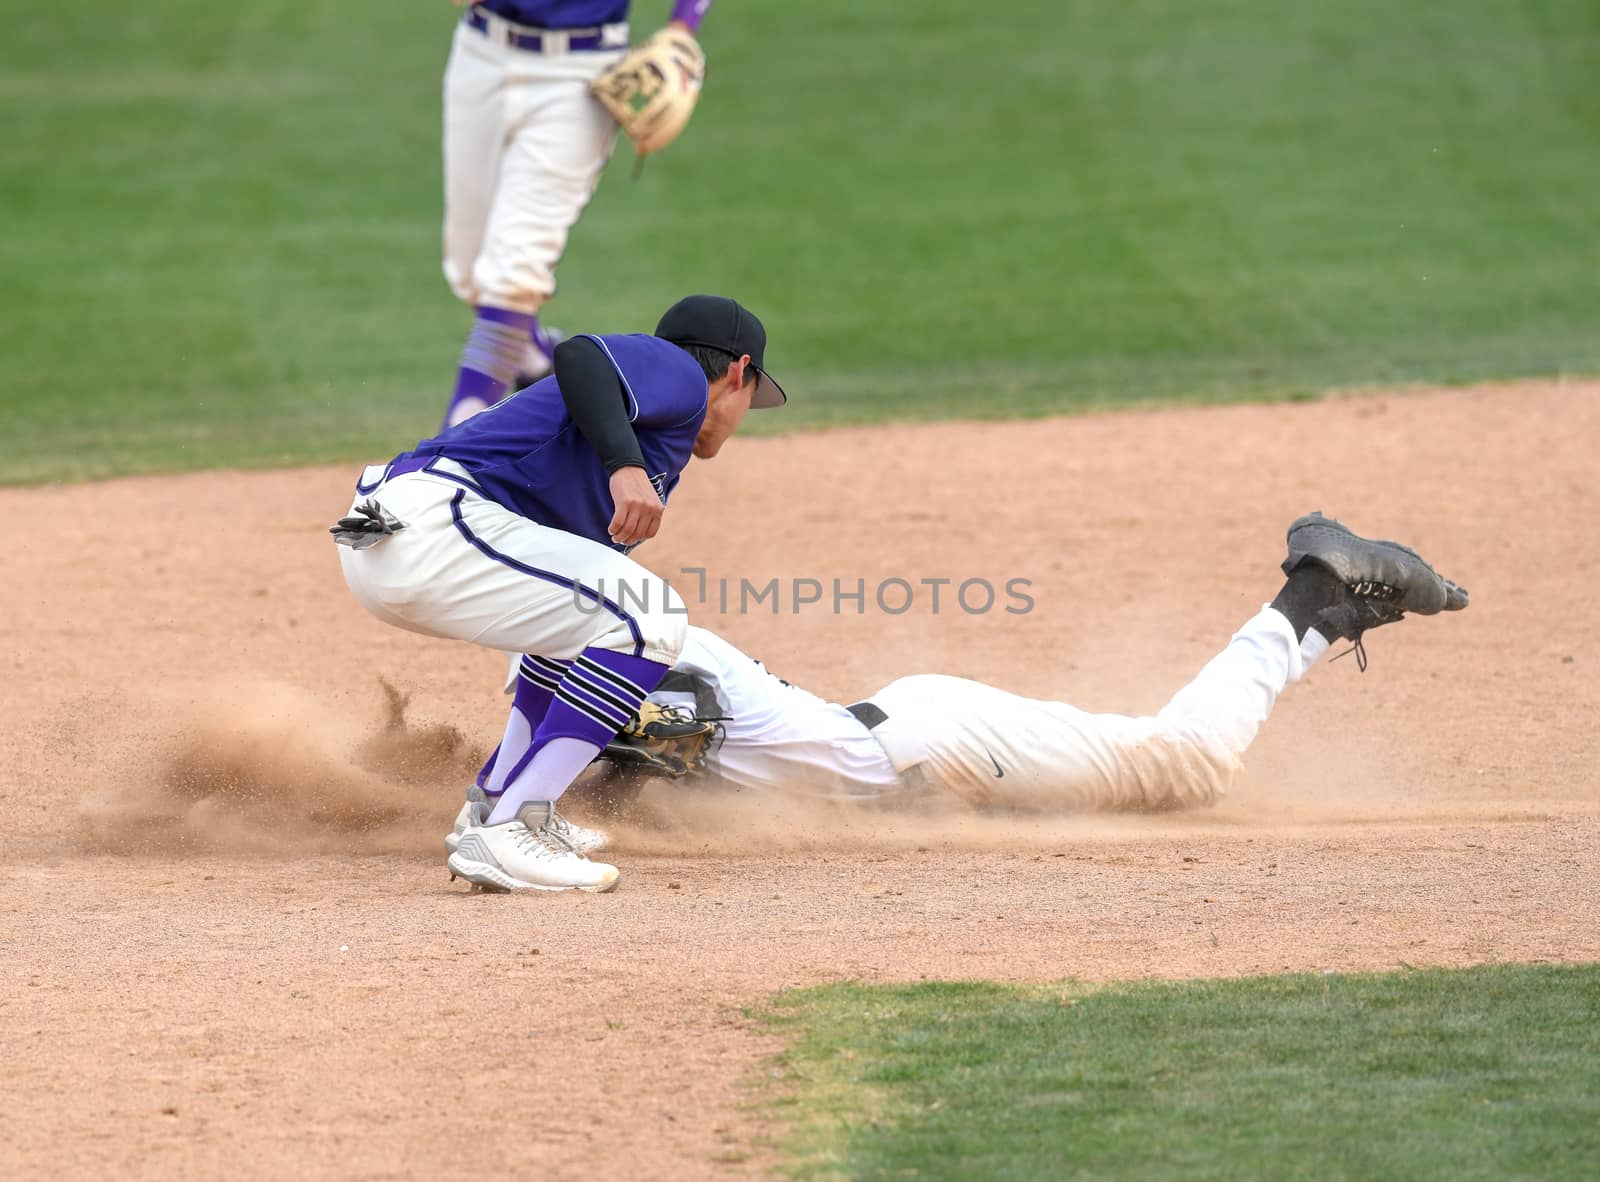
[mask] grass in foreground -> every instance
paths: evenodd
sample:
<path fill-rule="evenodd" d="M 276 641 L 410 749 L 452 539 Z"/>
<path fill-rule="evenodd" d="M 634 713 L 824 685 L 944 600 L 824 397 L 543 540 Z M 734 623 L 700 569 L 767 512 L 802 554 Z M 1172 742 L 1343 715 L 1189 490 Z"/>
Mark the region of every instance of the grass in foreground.
<path fill-rule="evenodd" d="M 647 329 L 669 301 L 690 290 L 729 290 L 761 311 L 773 332 L 772 362 L 795 397 L 787 411 L 751 423 L 759 430 L 916 417 L 1030 415 L 1130 400 L 1274 396 L 1338 385 L 1600 370 L 1600 220 L 1592 215 L 1600 181 L 1600 9 L 1588 0 L 1464 0 L 1447 6 L 1242 0 L 1194 8 L 1156 0 L 927 0 L 914 8 L 846 0 L 749 0 L 713 10 L 705 28 L 710 84 L 689 131 L 633 183 L 624 147 L 570 244 L 550 321 L 578 329 Z M 0 99 L 10 111 L 0 184 L 0 484 L 132 471 L 385 457 L 436 426 L 468 320 L 439 277 L 439 82 L 455 12 L 356 0 L 263 0 L 243 7 L 179 0 L 144 6 L 90 0 L 17 25 L 0 50 Z M 638 0 L 634 20 L 645 30 L 666 17 L 667 0 Z"/>
<path fill-rule="evenodd" d="M 1309 975 L 1218 981 L 1029 987 L 944 983 L 899 987 L 830 986 L 784 994 L 767 1017 L 793 1040 L 782 1060 L 788 1079 L 770 1110 L 789 1130 L 781 1144 L 791 1174 L 799 1178 L 1490 1179 L 1600 1177 L 1600 966 L 1526 967 L 1337 976 Z"/>

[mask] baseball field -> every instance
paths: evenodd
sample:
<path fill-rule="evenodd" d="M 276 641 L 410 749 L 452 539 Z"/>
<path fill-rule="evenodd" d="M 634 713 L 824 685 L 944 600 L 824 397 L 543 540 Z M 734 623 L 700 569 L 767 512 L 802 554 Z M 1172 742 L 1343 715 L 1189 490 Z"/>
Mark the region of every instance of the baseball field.
<path fill-rule="evenodd" d="M 356 472 L 435 430 L 469 319 L 439 277 L 439 78 L 455 11 L 348 2 L 87 4 L 23 18 L 0 49 L 8 127 L 0 163 L 0 494 L 6 525 L 0 768 L 0 1177 L 1582 1178 L 1600 1175 L 1600 562 L 1600 90 L 1600 12 L 1578 0 L 1429 5 L 996 1 L 992 5 L 722 2 L 706 18 L 707 89 L 687 133 L 634 177 L 622 146 L 568 247 L 547 321 L 567 329 L 644 332 L 683 293 L 726 290 L 762 314 L 790 406 L 758 414 L 715 462 L 692 464 L 642 562 L 665 576 L 705 572 L 690 613 L 801 686 L 848 703 L 909 672 L 948 672 L 1097 711 L 1155 712 L 1277 588 L 1285 525 L 1311 508 L 1414 545 L 1473 594 L 1469 610 L 1374 631 L 1366 657 L 1323 663 L 1280 701 L 1225 800 L 1202 811 L 1147 814 L 1000 813 L 940 800 L 910 808 L 656 784 L 612 828 L 623 885 L 613 894 L 472 895 L 446 874 L 440 840 L 505 721 L 502 657 L 381 626 L 347 594 L 326 526 L 347 509 Z M 739 586 L 1028 579 L 1028 613 L 778 599 L 740 606 Z"/>

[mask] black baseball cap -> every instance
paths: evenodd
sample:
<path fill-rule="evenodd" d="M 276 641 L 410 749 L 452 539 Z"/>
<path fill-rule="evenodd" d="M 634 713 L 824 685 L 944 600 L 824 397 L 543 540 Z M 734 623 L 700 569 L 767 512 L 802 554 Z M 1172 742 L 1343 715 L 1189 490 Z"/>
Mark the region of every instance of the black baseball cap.
<path fill-rule="evenodd" d="M 748 353 L 759 378 L 751 402 L 752 409 L 776 407 L 787 402 L 784 391 L 765 369 L 764 360 L 766 333 L 761 321 L 752 313 L 731 298 L 708 295 L 692 295 L 678 301 L 660 318 L 654 335 L 678 345 L 693 345 L 711 348 L 728 353 L 735 359 Z"/>

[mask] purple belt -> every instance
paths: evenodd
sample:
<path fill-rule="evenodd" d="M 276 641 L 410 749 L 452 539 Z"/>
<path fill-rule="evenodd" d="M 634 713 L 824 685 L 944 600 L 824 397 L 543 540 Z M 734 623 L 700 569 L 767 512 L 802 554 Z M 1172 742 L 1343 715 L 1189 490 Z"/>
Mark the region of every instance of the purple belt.
<path fill-rule="evenodd" d="M 526 27 L 496 20 L 496 25 L 504 30 L 504 42 L 514 48 L 537 53 L 544 52 L 563 42 L 568 52 L 591 51 L 606 48 L 601 30 L 592 28 L 577 30 L 531 30 L 524 32 L 517 31 Z M 469 27 L 487 35 L 491 24 L 489 16 L 474 6 L 468 10 L 464 20 Z M 611 48 L 625 48 L 625 46 L 612 46 Z"/>
<path fill-rule="evenodd" d="M 392 464 L 388 469 L 385 475 L 385 479 L 391 479 L 398 476 L 424 470 L 440 458 L 436 454 L 410 457 Z"/>
<path fill-rule="evenodd" d="M 363 471 L 363 478 L 357 481 L 357 492 L 363 496 L 370 495 L 386 482 L 403 475 L 420 472 L 455 483 L 481 496 L 485 494 L 471 474 L 457 462 L 441 455 L 413 455 L 385 466 L 369 483 L 365 477 L 377 467 L 372 466 Z"/>

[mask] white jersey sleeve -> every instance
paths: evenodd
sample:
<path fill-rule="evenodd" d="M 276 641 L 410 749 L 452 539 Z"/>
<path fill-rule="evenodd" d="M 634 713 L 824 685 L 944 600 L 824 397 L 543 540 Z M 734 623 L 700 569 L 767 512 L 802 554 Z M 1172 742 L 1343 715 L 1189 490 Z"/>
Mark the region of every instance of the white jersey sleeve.
<path fill-rule="evenodd" d="M 902 791 L 901 778 L 873 734 L 846 709 L 775 677 L 760 663 L 713 633 L 691 625 L 675 669 L 710 682 L 726 733 L 708 752 L 708 770 L 729 782 L 743 787 L 788 790 L 824 796 L 863 797 Z M 650 698 L 665 704 L 692 704 L 693 695 L 678 691 L 657 691 Z"/>

